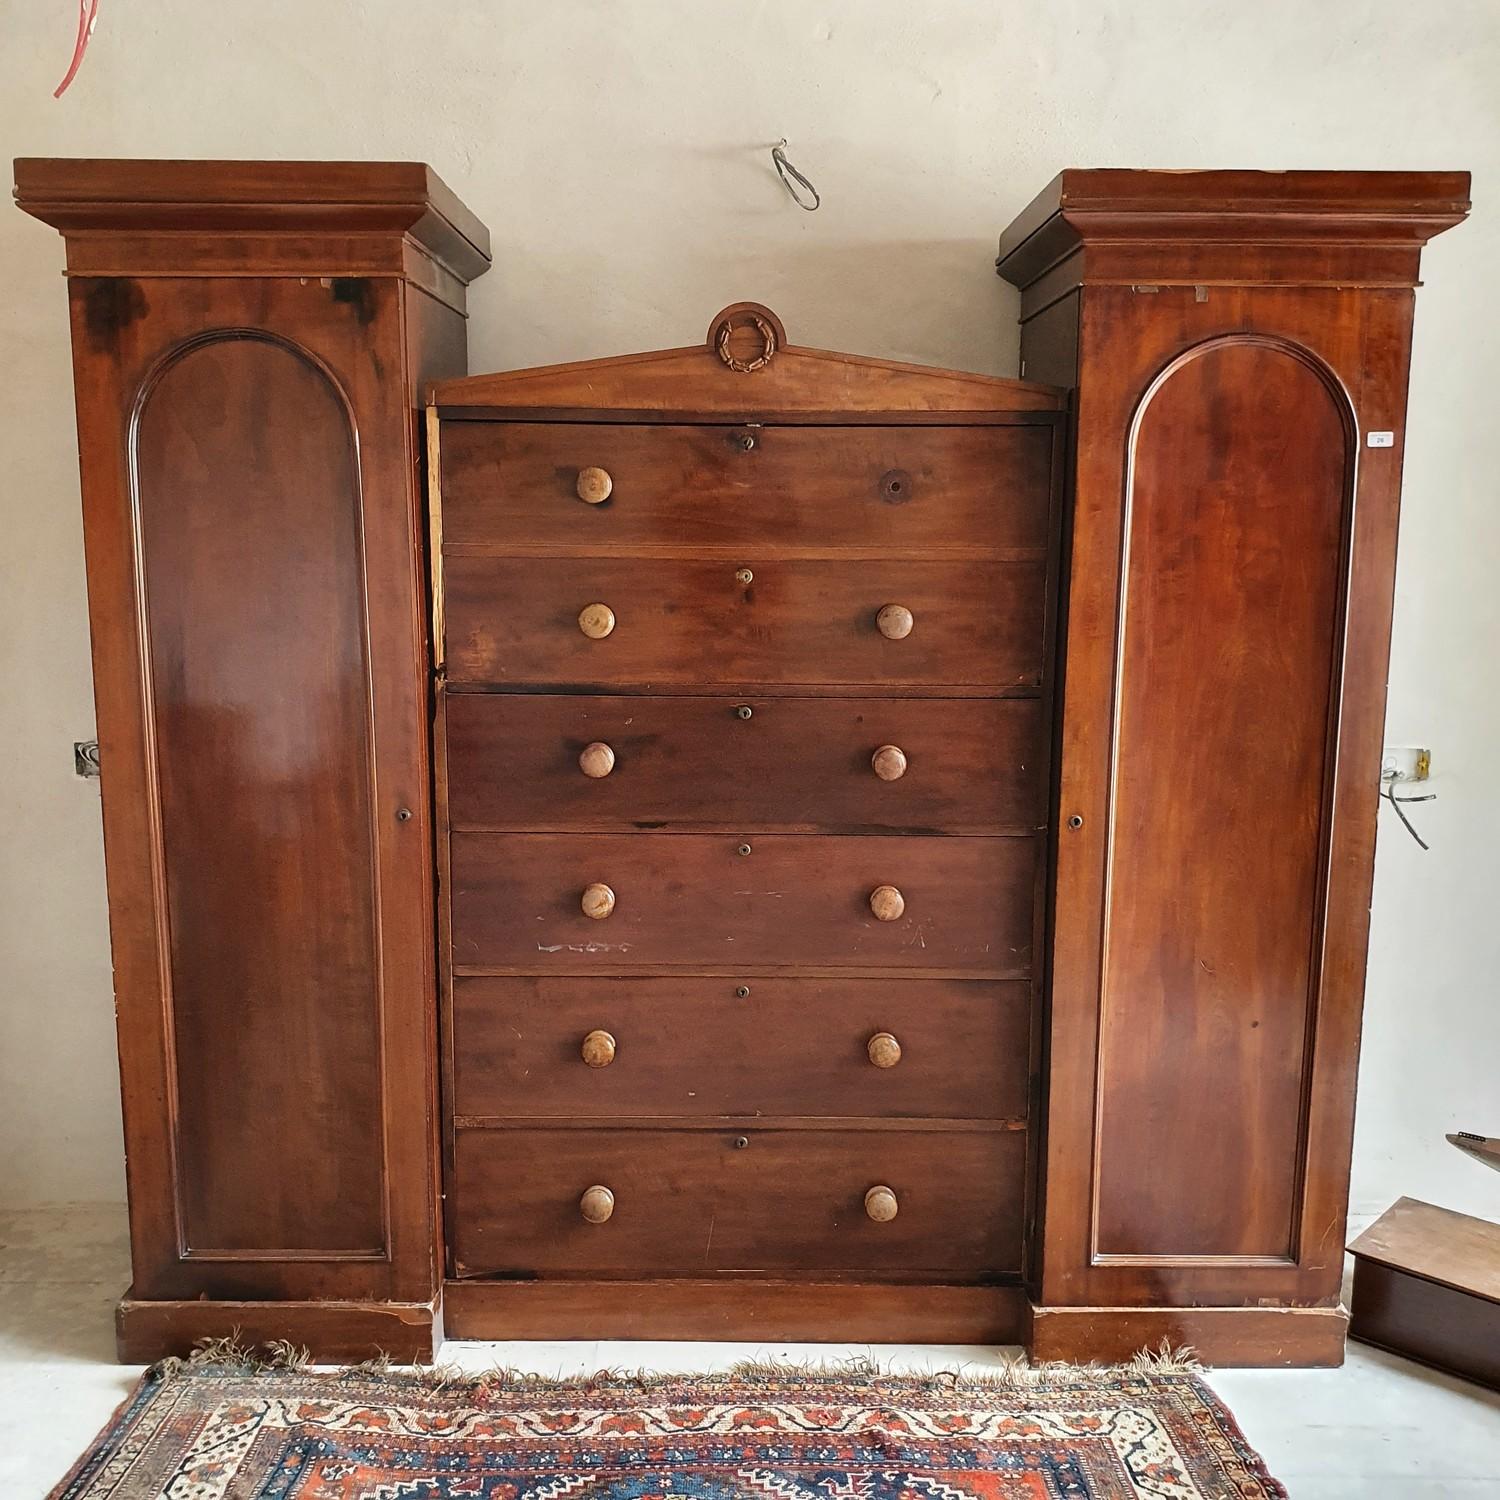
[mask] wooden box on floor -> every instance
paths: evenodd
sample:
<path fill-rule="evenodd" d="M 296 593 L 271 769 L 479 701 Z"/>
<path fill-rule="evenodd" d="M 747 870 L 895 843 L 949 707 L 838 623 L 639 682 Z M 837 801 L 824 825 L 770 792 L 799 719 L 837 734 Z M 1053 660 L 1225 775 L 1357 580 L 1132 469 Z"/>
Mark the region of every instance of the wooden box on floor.
<path fill-rule="evenodd" d="M 1403 1197 L 1349 1246 L 1355 1265 L 1351 1305 L 1351 1337 L 1500 1390 L 1500 1225 Z"/>

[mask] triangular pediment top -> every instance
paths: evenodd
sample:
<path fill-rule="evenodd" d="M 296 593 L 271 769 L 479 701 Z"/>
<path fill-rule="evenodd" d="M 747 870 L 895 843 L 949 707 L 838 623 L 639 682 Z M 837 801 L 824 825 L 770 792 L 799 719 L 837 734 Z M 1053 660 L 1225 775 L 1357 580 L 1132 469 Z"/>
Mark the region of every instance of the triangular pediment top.
<path fill-rule="evenodd" d="M 787 344 L 779 318 L 758 304 L 740 303 L 718 313 L 703 344 L 600 359 L 438 381 L 428 388 L 429 405 L 468 411 L 609 413 L 717 417 L 955 413 L 1058 410 L 1064 405 L 1064 393 L 1036 383 L 904 363 Z"/>

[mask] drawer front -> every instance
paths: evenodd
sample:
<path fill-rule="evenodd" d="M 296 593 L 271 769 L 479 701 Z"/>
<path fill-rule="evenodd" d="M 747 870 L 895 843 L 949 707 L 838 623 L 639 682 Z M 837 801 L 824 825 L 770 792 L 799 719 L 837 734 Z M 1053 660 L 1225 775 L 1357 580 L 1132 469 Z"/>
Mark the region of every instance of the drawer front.
<path fill-rule="evenodd" d="M 445 703 L 450 825 L 456 828 L 566 830 L 712 826 L 859 831 L 1015 832 L 1039 829 L 1044 819 L 1042 712 L 1038 700 L 688 697 L 630 697 L 449 693 Z M 586 758 L 593 775 L 584 773 L 579 758 L 590 744 L 609 747 Z M 902 753 L 881 756 L 884 779 L 874 768 L 875 752 L 888 745 Z"/>
<path fill-rule="evenodd" d="M 454 1110 L 461 1116 L 628 1118 L 730 1116 L 933 1118 L 1024 1121 L 1028 1111 L 1031 986 L 1025 981 L 757 978 L 486 978 L 456 979 L 453 990 Z"/>
<path fill-rule="evenodd" d="M 1052 440 L 1051 424 L 983 427 L 760 427 L 455 422 L 444 424 L 441 443 L 444 542 L 513 546 L 533 544 L 611 548 L 661 544 L 743 546 L 773 536 L 783 546 L 898 548 L 973 546 L 1040 549 L 1047 544 Z M 584 467 L 603 469 L 610 477 L 610 493 L 601 503 L 585 503 L 578 495 L 578 475 Z"/>
<path fill-rule="evenodd" d="M 456 1274 L 615 1273 L 698 1275 L 726 1271 L 804 1272 L 855 1271 L 898 1278 L 937 1273 L 974 1278 L 1020 1272 L 1025 1160 L 1024 1131 L 872 1129 L 835 1131 L 746 1127 L 742 1129 L 465 1129 L 457 1132 L 449 1223 Z M 614 1194 L 613 1211 L 604 1223 L 586 1221 L 579 1200 L 595 1184 Z M 891 1188 L 898 1208 L 894 1218 L 876 1223 L 865 1212 L 866 1193 L 875 1185 Z"/>
<path fill-rule="evenodd" d="M 973 974 L 977 977 L 1026 977 L 1030 971 L 1039 841 L 1033 838 L 650 834 L 455 834 L 451 836 L 452 955 L 455 968 L 503 968 L 531 974 L 619 972 L 640 969 L 806 965 L 821 968 L 851 966 Z M 877 920 L 871 893 L 894 886 L 904 907 L 894 920 Z M 584 915 L 585 894 L 592 888 L 591 900 L 613 908 L 602 920 Z"/>
<path fill-rule="evenodd" d="M 1037 685 L 1042 678 L 1045 565 L 1041 561 L 965 563 L 901 560 L 775 560 L 751 554 L 736 562 L 646 559 L 638 557 L 516 558 L 462 555 L 445 562 L 446 663 L 450 681 L 494 685 L 696 687 L 708 682 L 725 684 L 977 686 L 995 689 Z M 888 639 L 877 626 L 877 616 L 888 603 L 906 607 L 914 618 L 905 638 Z M 580 627 L 580 614 L 593 604 L 606 606 L 614 622 L 606 635 L 593 639 Z"/>

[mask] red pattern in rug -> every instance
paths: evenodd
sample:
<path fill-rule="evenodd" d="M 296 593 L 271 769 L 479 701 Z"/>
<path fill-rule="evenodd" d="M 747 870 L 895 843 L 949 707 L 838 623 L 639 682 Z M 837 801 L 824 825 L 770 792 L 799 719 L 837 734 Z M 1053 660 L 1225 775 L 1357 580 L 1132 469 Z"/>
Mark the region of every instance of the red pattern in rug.
<path fill-rule="evenodd" d="M 1025 1371 L 998 1378 L 778 1372 L 638 1379 L 604 1374 L 578 1381 L 552 1382 L 502 1375 L 449 1381 L 426 1374 L 273 1370 L 201 1362 L 169 1365 L 147 1375 L 50 1500 L 749 1500 L 1255 1500 L 1285 1496 L 1212 1391 L 1193 1373 L 1155 1369 Z"/>

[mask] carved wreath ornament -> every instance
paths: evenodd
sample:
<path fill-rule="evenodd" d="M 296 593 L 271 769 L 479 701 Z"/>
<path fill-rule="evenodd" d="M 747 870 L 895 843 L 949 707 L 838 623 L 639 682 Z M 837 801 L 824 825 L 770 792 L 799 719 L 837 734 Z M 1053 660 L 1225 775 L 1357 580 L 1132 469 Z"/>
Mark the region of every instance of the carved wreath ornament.
<path fill-rule="evenodd" d="M 778 346 L 776 332 L 768 321 L 756 314 L 749 314 L 749 322 L 758 332 L 762 341 L 762 351 L 752 359 L 746 360 L 739 358 L 731 351 L 730 341 L 737 325 L 730 319 L 726 319 L 718 331 L 716 346 L 719 357 L 729 369 L 738 373 L 750 373 L 765 367 L 775 355 Z"/>

